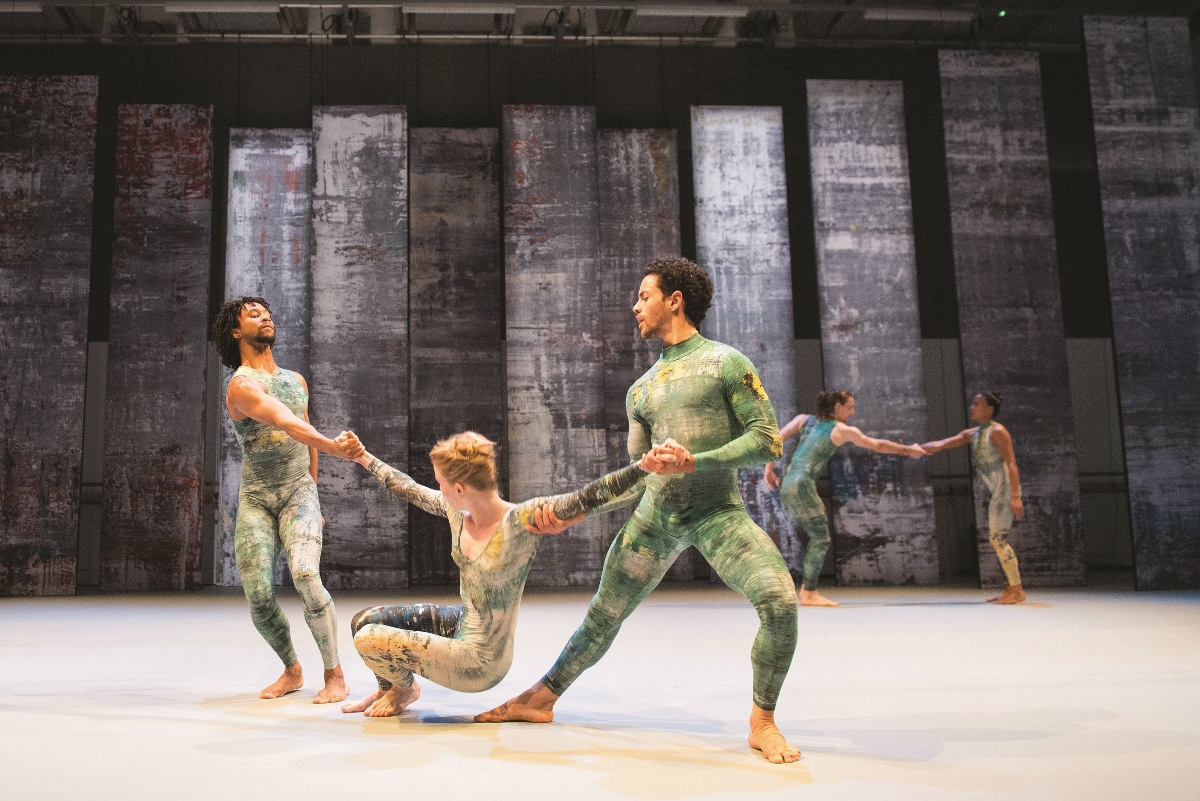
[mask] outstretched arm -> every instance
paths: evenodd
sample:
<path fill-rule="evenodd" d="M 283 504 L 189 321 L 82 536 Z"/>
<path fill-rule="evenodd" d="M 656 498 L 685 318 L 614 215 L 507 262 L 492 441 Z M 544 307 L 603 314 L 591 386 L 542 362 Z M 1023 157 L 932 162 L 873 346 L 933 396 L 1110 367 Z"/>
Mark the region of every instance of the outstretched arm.
<path fill-rule="evenodd" d="M 236 376 L 231 380 L 227 393 L 227 406 L 229 410 L 282 430 L 289 436 L 307 446 L 343 459 L 352 460 L 353 454 L 319 432 L 306 420 L 295 415 L 281 402 L 267 393 L 262 384 L 242 376 Z"/>
<path fill-rule="evenodd" d="M 431 514 L 442 517 L 448 517 L 448 506 L 441 492 L 424 486 L 418 483 L 405 473 L 386 464 L 365 450 L 353 432 L 344 432 L 337 440 L 338 444 L 356 445 L 362 450 L 361 455 L 353 460 L 369 470 L 386 488 L 402 501 L 413 504 Z"/>
<path fill-rule="evenodd" d="M 838 424 L 830 436 L 834 445 L 839 446 L 848 442 L 858 446 L 881 454 L 906 456 L 917 459 L 928 454 L 918 445 L 907 445 L 897 442 L 869 437 L 864 434 L 856 427 L 843 424 Z"/>
<path fill-rule="evenodd" d="M 526 529 L 534 533 L 556 534 L 630 492 L 648 473 L 638 464 L 632 464 L 610 473 L 592 482 L 577 492 L 530 500 L 517 507 L 518 518 Z M 536 524 L 539 511 L 546 520 L 546 506 L 552 514 L 552 518 L 567 524 L 560 527 L 551 526 L 544 530 Z"/>
<path fill-rule="evenodd" d="M 991 440 L 999 451 L 1005 464 L 1012 492 L 1011 508 L 1014 516 L 1018 520 L 1023 517 L 1024 512 L 1020 480 L 1011 435 L 1002 425 L 997 424 L 993 426 L 990 432 Z"/>
<path fill-rule="evenodd" d="M 969 428 L 952 437 L 941 440 L 928 442 L 921 445 L 921 448 L 930 455 L 935 454 L 941 451 L 965 446 L 969 444 L 977 428 Z"/>

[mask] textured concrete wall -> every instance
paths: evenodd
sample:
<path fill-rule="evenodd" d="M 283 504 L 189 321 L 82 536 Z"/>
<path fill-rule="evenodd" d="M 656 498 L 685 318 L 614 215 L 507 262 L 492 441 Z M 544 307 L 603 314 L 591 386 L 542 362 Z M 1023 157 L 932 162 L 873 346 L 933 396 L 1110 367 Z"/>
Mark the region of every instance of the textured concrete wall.
<path fill-rule="evenodd" d="M 100 566 L 100 588 L 109 591 L 185 589 L 199 584 L 204 443 L 205 368 L 212 203 L 212 108 L 204 105 L 120 105 L 118 112 L 111 324 L 108 357 Z"/>
<path fill-rule="evenodd" d="M 328 436 L 348 428 L 357 432 L 370 452 L 399 469 L 408 469 L 408 251 L 407 121 L 405 108 L 390 106 L 354 107 L 317 106 L 313 115 L 315 185 L 313 197 L 313 226 L 310 412 L 316 425 Z M 405 587 L 408 583 L 407 508 L 382 489 L 376 479 L 355 463 L 321 456 L 318 484 L 326 522 L 322 568 L 327 587 L 374 589 Z"/>
<path fill-rule="evenodd" d="M 1030 586 L 1070 586 L 1085 583 L 1079 489 L 1059 282 L 1041 88 L 1040 63 L 1036 53 L 985 53 L 977 51 L 942 51 L 939 57 L 964 383 L 968 396 L 991 389 L 1004 395 L 1001 420 L 1013 435 L 1023 491 L 1026 518 L 1016 523 L 1009 538 L 1018 556 L 1023 584 Z M 980 576 L 983 586 L 1004 586 L 1005 580 L 988 537 L 986 487 L 975 481 Z"/>
<path fill-rule="evenodd" d="M 1084 25 L 1109 273 L 1118 384 L 1120 395 L 1138 588 L 1147 589 L 1200 588 L 1200 419 L 1192 410 L 1200 393 L 1200 164 L 1200 132 L 1186 18 L 1087 17 Z"/>
<path fill-rule="evenodd" d="M 858 414 L 851 422 L 875 437 L 920 441 L 926 436 L 926 413 L 916 288 L 915 262 L 902 89 L 899 82 L 809 80 L 808 108 L 825 381 L 826 389 L 847 389 L 856 395 Z M 829 464 L 834 503 L 834 544 L 840 584 L 933 584 L 938 580 L 933 497 L 929 461 L 881 455 L 845 445 Z"/>
<path fill-rule="evenodd" d="M 511 498 L 518 502 L 538 495 L 575 489 L 605 472 L 606 446 L 602 316 L 598 244 L 598 196 L 595 109 L 575 106 L 505 106 L 500 144 L 504 150 L 504 225 L 508 406 L 509 485 Z M 607 521 L 590 520 L 542 543 L 529 582 L 542 585 L 593 584 L 598 582 L 606 545 Z"/>
<path fill-rule="evenodd" d="M 306 130 L 233 129 L 230 133 L 228 202 L 227 209 L 225 299 L 256 295 L 269 301 L 278 339 L 272 349 L 277 365 L 311 378 L 309 352 L 311 297 L 312 134 Z M 240 585 L 234 559 L 233 540 L 241 472 L 241 453 L 223 400 L 232 371 L 222 366 L 219 457 L 219 498 L 215 544 L 215 584 Z M 286 561 L 282 554 L 275 575 L 277 584 L 287 582 Z"/>
<path fill-rule="evenodd" d="M 0 595 L 73 595 L 75 583 L 91 244 L 93 183 L 98 79 L 92 76 L 50 77 L 2 76 L 0 84 L 0 415 Z"/>
<path fill-rule="evenodd" d="M 715 287 L 713 305 L 702 325 L 704 335 L 735 347 L 755 363 L 781 426 L 797 413 L 790 254 L 781 107 L 697 107 L 691 110 L 697 261 L 710 274 Z M 798 574 L 802 564 L 803 550 L 777 493 L 770 492 L 762 479 L 763 467 L 741 469 L 738 482 L 749 512 L 779 546 L 792 571 Z"/>
<path fill-rule="evenodd" d="M 438 439 L 462 430 L 475 430 L 495 441 L 503 443 L 506 390 L 504 375 L 504 281 L 500 215 L 500 159 L 499 130 L 430 128 L 410 131 L 410 367 L 410 473 L 426 486 L 436 486 L 428 453 Z M 450 556 L 450 533 L 446 520 L 409 507 L 409 532 L 412 583 L 444 583 L 457 581 L 458 571 Z"/>
<path fill-rule="evenodd" d="M 631 384 L 649 369 L 661 353 L 661 340 L 642 340 L 632 310 L 645 268 L 656 256 L 680 254 L 677 136 L 674 130 L 643 129 L 599 130 L 597 138 L 598 153 L 601 296 L 603 318 L 605 409 L 607 437 L 607 466 L 611 471 L 629 463 L 626 394 Z M 679 557 L 666 579 L 692 580 L 701 559 L 693 548 Z M 610 539 L 629 517 L 624 510 L 604 517 Z"/>

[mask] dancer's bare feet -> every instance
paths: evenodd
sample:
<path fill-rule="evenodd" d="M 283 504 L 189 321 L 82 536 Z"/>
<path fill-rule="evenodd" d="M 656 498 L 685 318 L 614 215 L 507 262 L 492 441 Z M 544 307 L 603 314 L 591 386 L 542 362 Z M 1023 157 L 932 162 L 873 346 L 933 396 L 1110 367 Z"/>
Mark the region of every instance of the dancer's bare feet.
<path fill-rule="evenodd" d="M 356 701 L 343 704 L 340 708 L 343 713 L 354 713 L 363 712 L 383 696 L 384 691 L 377 688 L 375 691 Z"/>
<path fill-rule="evenodd" d="M 493 709 L 475 716 L 475 722 L 494 722 L 519 721 L 541 723 L 550 723 L 554 716 L 553 708 L 559 697 L 553 693 L 539 681 L 533 687 L 516 697 Z"/>
<path fill-rule="evenodd" d="M 400 715 L 406 708 L 420 697 L 420 688 L 418 683 L 414 680 L 413 684 L 406 688 L 402 688 L 394 686 L 384 693 L 365 710 L 364 714 L 369 717 L 384 717 Z"/>
<path fill-rule="evenodd" d="M 1009 585 L 1001 595 L 988 599 L 989 603 L 999 604 L 1004 605 L 1017 604 L 1026 600 L 1026 596 L 1021 585 Z"/>
<path fill-rule="evenodd" d="M 260 692 L 260 698 L 267 699 L 275 699 L 296 691 L 302 688 L 304 683 L 301 665 L 297 662 L 286 668 L 280 678 Z"/>
<path fill-rule="evenodd" d="M 795 762 L 801 758 L 801 752 L 790 744 L 775 724 L 773 711 L 766 711 L 753 704 L 750 720 L 750 733 L 748 737 L 748 744 L 752 749 L 760 751 L 765 759 L 775 764 L 781 764 Z"/>
<path fill-rule="evenodd" d="M 336 703 L 346 699 L 348 695 L 348 688 L 340 665 L 332 669 L 325 669 L 324 674 L 325 685 L 312 702 L 318 704 Z"/>
<path fill-rule="evenodd" d="M 834 607 L 839 606 L 838 602 L 829 599 L 823 596 L 816 590 L 809 591 L 802 586 L 798 592 L 799 601 L 801 606 Z"/>

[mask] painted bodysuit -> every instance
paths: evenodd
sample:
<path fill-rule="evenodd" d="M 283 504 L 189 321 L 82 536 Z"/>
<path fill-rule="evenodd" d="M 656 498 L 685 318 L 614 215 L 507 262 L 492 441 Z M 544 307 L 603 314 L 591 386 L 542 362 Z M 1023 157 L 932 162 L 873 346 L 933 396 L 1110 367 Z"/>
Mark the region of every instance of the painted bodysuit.
<path fill-rule="evenodd" d="M 831 435 L 837 424 L 836 420 L 819 421 L 815 415 L 809 415 L 799 433 L 799 441 L 780 486 L 780 498 L 795 522 L 803 528 L 809 538 L 805 551 L 803 567 L 803 588 L 810 591 L 816 590 L 822 568 L 830 543 L 830 534 L 825 507 L 817 492 L 816 481 L 837 449 L 831 440 Z"/>
<path fill-rule="evenodd" d="M 973 460 L 989 493 L 988 512 L 989 540 L 996 552 L 1009 586 L 1019 586 L 1021 582 L 1016 554 L 1006 538 L 1013 524 L 1012 501 L 1012 491 L 1005 463 L 999 450 L 991 441 L 989 435 L 994 421 L 979 426 L 974 435 L 972 444 Z"/>
<path fill-rule="evenodd" d="M 623 622 L 659 582 L 678 554 L 694 544 L 728 586 L 751 599 L 761 624 L 751 651 L 754 680 L 753 701 L 764 710 L 773 710 L 793 656 L 797 638 L 797 600 L 791 576 L 776 546 L 746 513 L 737 485 L 737 468 L 760 465 L 781 455 L 782 447 L 774 412 L 751 361 L 733 348 L 697 335 L 664 350 L 659 360 L 628 390 L 629 455 L 637 459 L 655 443 L 674 438 L 695 455 L 695 473 L 669 476 L 650 475 L 614 507 L 641 500 L 608 551 L 599 587 L 581 624 L 542 683 L 559 696 L 608 650 Z"/>
<path fill-rule="evenodd" d="M 415 673 L 456 691 L 479 692 L 492 688 L 507 674 L 513 658 L 513 645 L 519 602 L 541 537 L 524 529 L 536 508 L 549 501 L 561 520 L 597 510 L 629 490 L 647 474 L 635 463 L 605 476 L 574 493 L 532 499 L 514 507 L 505 516 L 490 541 L 478 558 L 468 561 L 461 552 L 460 541 L 464 523 L 464 514 L 450 507 L 441 493 L 418 484 L 405 474 L 373 458 L 368 468 L 398 498 L 449 520 L 452 538 L 452 557 L 460 570 L 461 606 L 409 604 L 376 607 L 360 611 L 351 622 L 356 650 L 377 676 L 381 689 L 411 686 Z"/>
<path fill-rule="evenodd" d="M 320 651 L 326 670 L 338 666 L 334 602 L 321 582 L 318 570 L 322 546 L 322 521 L 316 485 L 310 473 L 310 449 L 278 428 L 248 418 L 232 423 L 243 454 L 239 501 L 234 537 L 236 563 L 255 627 L 288 667 L 297 661 L 287 620 L 275 597 L 273 572 L 280 545 L 284 549 L 293 582 L 303 602 L 305 618 Z M 299 418 L 305 419 L 308 395 L 296 374 L 282 369 L 274 375 L 242 365 L 234 374 L 255 380 Z"/>

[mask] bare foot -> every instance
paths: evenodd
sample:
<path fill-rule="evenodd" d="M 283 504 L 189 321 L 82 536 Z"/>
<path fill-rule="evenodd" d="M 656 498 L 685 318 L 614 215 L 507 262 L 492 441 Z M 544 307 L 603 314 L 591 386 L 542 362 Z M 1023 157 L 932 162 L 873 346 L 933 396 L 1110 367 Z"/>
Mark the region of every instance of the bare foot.
<path fill-rule="evenodd" d="M 364 714 L 369 717 L 384 717 L 400 715 L 406 708 L 420 697 L 420 688 L 415 679 L 413 684 L 406 688 L 393 687 L 384 693 L 366 709 Z"/>
<path fill-rule="evenodd" d="M 517 721 L 540 723 L 550 723 L 554 716 L 553 708 L 559 697 L 553 693 L 539 681 L 533 687 L 516 697 L 493 709 L 475 716 L 475 722 L 494 722 Z"/>
<path fill-rule="evenodd" d="M 775 724 L 773 711 L 766 711 L 754 705 L 750 718 L 750 733 L 748 737 L 748 744 L 752 749 L 760 751 L 767 760 L 775 764 L 781 764 L 795 762 L 801 758 L 801 752 L 790 744 Z"/>
<path fill-rule="evenodd" d="M 375 691 L 354 702 L 350 702 L 343 704 L 340 708 L 343 713 L 354 713 L 363 712 L 383 696 L 384 691 L 377 688 Z"/>
<path fill-rule="evenodd" d="M 299 690 L 304 686 L 301 665 L 297 662 L 286 668 L 280 678 L 260 692 L 260 698 L 267 699 L 274 699 Z"/>
<path fill-rule="evenodd" d="M 348 688 L 340 665 L 332 669 L 325 669 L 324 674 L 325 685 L 312 702 L 318 704 L 336 703 L 346 699 L 348 695 Z"/>
<path fill-rule="evenodd" d="M 823 596 L 816 590 L 810 591 L 801 587 L 798 592 L 799 600 L 801 606 L 838 607 L 838 602 L 828 599 Z"/>
<path fill-rule="evenodd" d="M 1004 605 L 1017 604 L 1026 600 L 1026 596 L 1021 585 L 1009 585 L 1002 594 L 988 600 L 989 603 Z"/>

